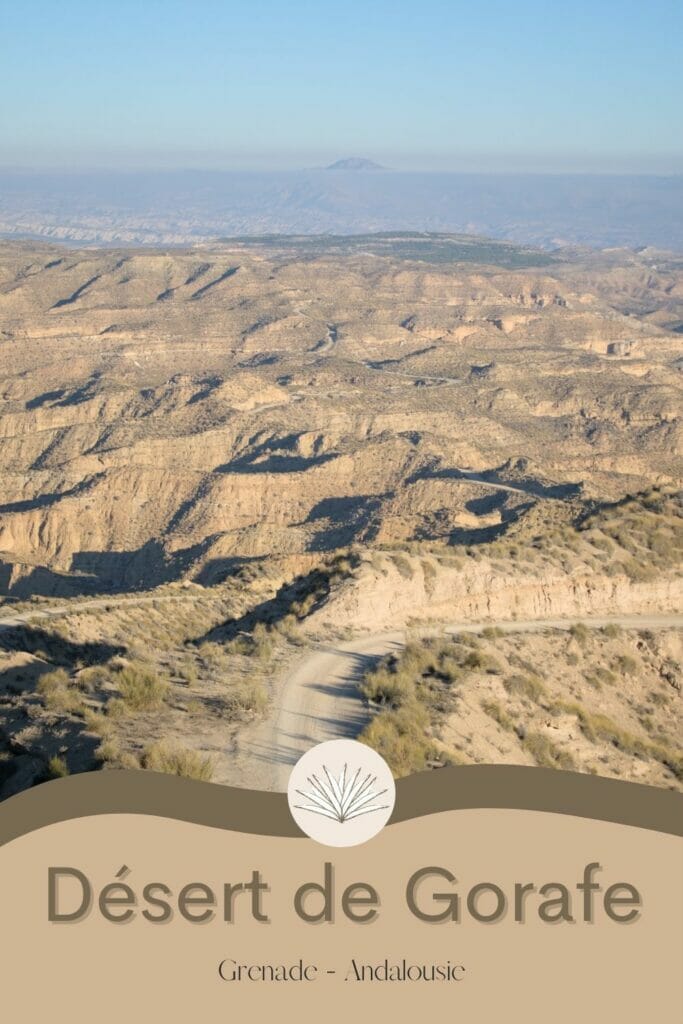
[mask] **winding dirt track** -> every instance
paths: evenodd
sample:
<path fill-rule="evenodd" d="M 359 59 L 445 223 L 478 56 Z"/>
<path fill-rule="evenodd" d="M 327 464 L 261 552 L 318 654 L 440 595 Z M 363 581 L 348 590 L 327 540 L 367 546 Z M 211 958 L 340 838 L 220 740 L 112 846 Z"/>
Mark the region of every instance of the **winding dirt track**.
<path fill-rule="evenodd" d="M 322 643 L 311 650 L 277 683 L 271 710 L 266 719 L 240 732 L 228 777 L 219 780 L 233 785 L 264 790 L 285 791 L 291 767 L 305 751 L 315 744 L 326 740 L 356 736 L 369 717 L 367 710 L 357 693 L 356 683 L 371 664 L 387 653 L 401 650 L 405 642 L 404 631 L 397 631 L 362 637 L 340 643 Z M 484 628 L 495 626 L 506 632 L 534 632 L 546 629 L 567 629 L 578 620 L 570 619 L 486 622 L 448 625 L 437 629 L 425 630 L 423 635 L 440 635 L 457 632 L 481 632 Z M 683 628 L 683 615 L 645 614 L 581 618 L 587 627 L 598 628 L 611 624 L 634 629 Z"/>
<path fill-rule="evenodd" d="M 291 767 L 305 751 L 317 743 L 332 739 L 356 736 L 368 719 L 368 712 L 357 691 L 357 683 L 367 669 L 381 657 L 393 651 L 399 652 L 405 644 L 405 631 L 394 631 L 359 637 L 349 641 L 321 643 L 313 647 L 276 683 L 272 706 L 266 719 L 245 728 L 238 734 L 234 754 L 229 760 L 225 774 L 216 780 L 225 784 L 262 790 L 285 791 Z M 35 620 L 45 620 L 62 615 L 107 606 L 138 605 L 160 600 L 158 595 L 149 597 L 100 598 L 12 615 L 0 619 L 0 632 Z M 425 637 L 461 632 L 478 633 L 488 627 L 496 627 L 506 632 L 534 632 L 546 629 L 568 629 L 578 618 L 567 619 L 457 623 L 421 631 Z M 683 628 L 683 614 L 622 615 L 581 618 L 586 627 L 599 628 L 611 624 L 633 629 Z M 162 600 L 174 602 L 196 599 L 196 595 L 167 595 Z"/>
<path fill-rule="evenodd" d="M 197 597 L 196 593 L 189 594 L 140 596 L 119 598 L 115 597 L 94 598 L 81 601 L 73 601 L 69 604 L 60 604 L 44 608 L 38 606 L 34 609 L 8 615 L 0 618 L 0 631 L 10 630 L 16 627 L 72 614 L 111 607 L 121 607 L 162 602 L 173 602 L 196 601 Z"/>

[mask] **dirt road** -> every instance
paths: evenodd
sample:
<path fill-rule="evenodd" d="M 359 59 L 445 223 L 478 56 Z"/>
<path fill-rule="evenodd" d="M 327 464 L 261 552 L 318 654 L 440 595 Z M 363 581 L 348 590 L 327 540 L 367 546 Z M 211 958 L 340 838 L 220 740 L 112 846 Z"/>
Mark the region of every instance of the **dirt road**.
<path fill-rule="evenodd" d="M 356 690 L 357 681 L 372 663 L 387 653 L 401 650 L 406 639 L 402 630 L 336 643 L 322 643 L 311 650 L 277 683 L 271 712 L 265 720 L 242 731 L 238 737 L 235 757 L 231 759 L 228 777 L 215 780 L 238 786 L 285 792 L 291 767 L 305 751 L 318 742 L 357 735 L 367 720 L 368 713 Z M 423 635 L 435 636 L 458 632 L 480 632 L 485 628 L 494 626 L 506 632 L 532 632 L 548 629 L 568 629 L 577 619 L 566 619 L 455 624 L 424 631 Z M 585 618 L 581 620 L 587 627 L 598 628 L 611 624 L 634 629 L 683 628 L 683 615 L 645 614 Z"/>
<path fill-rule="evenodd" d="M 134 606 L 162 602 L 174 602 L 197 601 L 197 592 L 193 592 L 186 594 L 154 594 L 149 596 L 119 597 L 100 597 L 42 608 L 38 605 L 34 608 L 0 617 L 0 631 L 12 629 L 16 627 L 33 623 L 94 610 L 130 606 Z"/>
<path fill-rule="evenodd" d="M 357 683 L 367 669 L 381 657 L 393 651 L 399 652 L 406 641 L 403 630 L 354 638 L 350 641 L 321 643 L 312 648 L 277 682 L 270 712 L 264 720 L 246 728 L 238 734 L 234 754 L 227 763 L 224 774 L 214 780 L 225 784 L 265 790 L 285 791 L 292 764 L 308 749 L 320 741 L 356 736 L 368 719 L 367 709 L 357 694 Z M 66 614 L 109 606 L 137 605 L 160 600 L 157 595 L 121 598 L 109 597 L 27 611 L 0 619 L 0 631 L 36 620 L 46 620 Z M 459 632 L 479 632 L 488 627 L 496 627 L 506 632 L 532 632 L 547 629 L 568 629 L 577 619 L 454 623 L 421 631 L 426 637 Z M 582 622 L 593 629 L 612 623 L 629 629 L 683 628 L 683 615 L 643 614 L 583 618 Z M 163 601 L 196 600 L 196 594 L 164 595 Z"/>

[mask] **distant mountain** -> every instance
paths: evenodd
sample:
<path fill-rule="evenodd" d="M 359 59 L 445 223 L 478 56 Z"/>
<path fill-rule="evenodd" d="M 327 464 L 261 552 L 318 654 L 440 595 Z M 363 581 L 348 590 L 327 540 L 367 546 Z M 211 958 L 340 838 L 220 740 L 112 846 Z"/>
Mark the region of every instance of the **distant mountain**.
<path fill-rule="evenodd" d="M 38 237 L 59 241 L 108 245 L 189 245 L 226 237 L 276 234 L 351 235 L 381 232 L 437 232 L 484 236 L 552 250 L 560 246 L 617 247 L 649 247 L 683 252 L 683 176 L 464 174 L 341 169 L 337 174 L 321 168 L 304 171 L 253 172 L 215 171 L 48 173 L 0 171 L 0 237 Z M 346 168 L 350 162 L 344 159 L 331 166 Z"/>
<path fill-rule="evenodd" d="M 327 166 L 325 170 L 339 170 L 362 171 L 386 170 L 383 166 L 369 159 L 356 157 L 341 159 Z"/>

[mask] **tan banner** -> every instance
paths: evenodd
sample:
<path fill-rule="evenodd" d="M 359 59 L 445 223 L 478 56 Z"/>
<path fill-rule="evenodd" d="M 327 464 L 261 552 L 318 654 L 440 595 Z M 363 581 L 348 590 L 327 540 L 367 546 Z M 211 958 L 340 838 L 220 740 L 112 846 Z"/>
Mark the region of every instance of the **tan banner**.
<path fill-rule="evenodd" d="M 683 960 L 683 840 L 669 832 L 543 810 L 463 808 L 395 822 L 363 847 L 331 850 L 302 837 L 258 834 L 148 814 L 110 813 L 63 820 L 10 839 L 0 849 L 3 946 L 3 1011 L 19 1021 L 220 1021 L 234 1019 L 366 1020 L 378 1014 L 395 1021 L 436 1020 L 540 1022 L 682 1020 L 681 964 Z"/>

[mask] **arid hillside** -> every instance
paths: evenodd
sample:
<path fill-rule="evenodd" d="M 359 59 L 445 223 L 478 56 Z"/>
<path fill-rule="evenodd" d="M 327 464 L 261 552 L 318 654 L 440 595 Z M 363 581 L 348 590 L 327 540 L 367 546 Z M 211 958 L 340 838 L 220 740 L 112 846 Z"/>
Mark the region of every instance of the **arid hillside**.
<path fill-rule="evenodd" d="M 683 265 L 661 253 L 563 251 L 549 254 L 463 235 L 245 240 L 185 250 L 76 250 L 32 243 L 5 243 L 0 253 L 0 799 L 59 775 L 111 767 L 143 768 L 262 789 L 285 789 L 291 766 L 312 743 L 358 734 L 384 754 L 397 775 L 454 761 L 544 764 L 681 788 L 682 441 L 681 437 Z"/>
<path fill-rule="evenodd" d="M 532 517 L 558 524 L 648 485 L 680 483 L 682 265 L 671 257 L 647 252 L 540 254 L 505 244 L 458 239 L 438 243 L 425 237 L 342 244 L 278 239 L 164 251 L 72 250 L 39 243 L 4 243 L 0 251 L 0 593 L 17 598 L 146 589 L 181 577 L 212 585 L 250 561 L 279 559 L 293 571 L 304 571 L 324 555 L 352 544 L 434 541 L 457 545 L 493 539 Z"/>
<path fill-rule="evenodd" d="M 0 799 L 60 774 L 114 767 L 153 769 L 260 789 L 284 789 L 291 766 L 307 747 L 324 739 L 358 734 L 386 757 L 397 776 L 446 763 L 537 763 L 679 788 L 683 785 L 682 703 L 683 513 L 679 495 L 657 490 L 595 510 L 576 525 L 551 526 L 521 540 L 517 534 L 456 549 L 436 542 L 354 548 L 345 555 L 321 556 L 315 569 L 288 580 L 281 560 L 250 565 L 212 588 L 185 581 L 138 594 L 10 604 L 0 622 Z"/>

